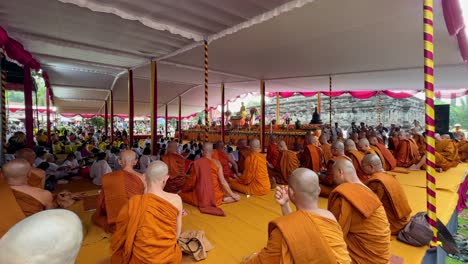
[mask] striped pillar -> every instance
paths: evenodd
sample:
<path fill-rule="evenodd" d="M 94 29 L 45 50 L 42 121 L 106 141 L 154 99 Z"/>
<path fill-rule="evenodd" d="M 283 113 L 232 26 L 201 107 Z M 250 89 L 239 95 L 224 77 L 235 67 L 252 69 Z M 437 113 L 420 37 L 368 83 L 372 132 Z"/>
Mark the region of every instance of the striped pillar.
<path fill-rule="evenodd" d="M 4 146 L 6 146 L 6 137 L 7 125 L 6 104 L 6 86 L 7 82 L 6 75 L 6 71 L 5 69 L 1 69 L 1 65 L 0 67 L 1 71 L 1 96 L 0 100 L 1 122 L 0 126 L 1 130 L 0 155 L 0 165 L 3 165 L 5 161 L 4 156 Z M 3 56 L 1 54 L 0 56 L 0 61 Z"/>
<path fill-rule="evenodd" d="M 276 94 L 276 114 L 275 112 L 276 118 L 276 124 L 280 125 L 280 95 L 278 91 Z"/>
<path fill-rule="evenodd" d="M 321 97 L 321 92 L 318 92 L 317 95 L 317 111 L 320 115 L 321 113 L 321 104 L 322 106 Z"/>
<path fill-rule="evenodd" d="M 209 123 L 208 118 L 209 120 L 208 111 L 208 43 L 206 39 L 204 41 L 204 70 L 205 68 L 204 75 L 204 81 L 205 101 L 205 107 L 204 111 L 205 115 L 205 142 L 208 142 Z"/>
<path fill-rule="evenodd" d="M 424 83 L 426 99 L 425 102 L 426 139 L 426 180 L 427 202 L 427 209 L 428 221 L 433 232 L 433 237 L 430 246 L 435 248 L 437 245 L 437 231 L 436 200 L 436 189 L 435 168 L 435 140 L 434 136 L 435 132 L 435 127 L 434 96 L 434 64 L 433 57 L 434 53 L 433 36 L 433 0 L 424 0 L 423 14 L 424 20 Z"/>
<path fill-rule="evenodd" d="M 380 90 L 378 93 L 378 123 L 381 123 L 382 121 L 382 99 L 381 95 L 382 97 L 382 93 Z"/>
<path fill-rule="evenodd" d="M 332 127 L 332 77 L 330 74 L 329 79 L 329 118 L 330 130 Z"/>
<path fill-rule="evenodd" d="M 169 105 L 165 104 L 165 137 L 167 138 L 169 136 L 168 131 L 168 121 L 169 123 L 168 116 L 168 106 Z"/>

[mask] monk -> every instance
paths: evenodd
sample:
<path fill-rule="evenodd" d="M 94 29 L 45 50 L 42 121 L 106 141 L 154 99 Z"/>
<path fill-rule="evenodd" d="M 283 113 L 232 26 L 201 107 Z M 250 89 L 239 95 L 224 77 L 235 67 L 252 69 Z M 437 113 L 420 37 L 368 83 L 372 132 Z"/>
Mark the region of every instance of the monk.
<path fill-rule="evenodd" d="M 212 156 L 213 158 L 221 163 L 223 171 L 223 174 L 227 182 L 239 175 L 239 172 L 237 164 L 234 160 L 232 156 L 227 153 L 224 149 L 224 143 L 221 141 L 217 141 L 214 146 L 214 150 Z M 232 170 L 231 168 L 232 165 Z"/>
<path fill-rule="evenodd" d="M 334 215 L 342 228 L 346 244 L 353 263 L 359 263 L 388 264 L 390 260 L 390 229 L 385 210 L 377 196 L 359 180 L 352 162 L 345 160 L 339 160 L 334 163 L 333 170 L 335 183 L 339 185 L 331 192 L 328 202 L 328 208 Z"/>
<path fill-rule="evenodd" d="M 256 195 L 260 196 L 269 193 L 271 186 L 268 174 L 267 166 L 267 162 L 265 156 L 260 153 L 260 141 L 257 139 L 253 139 L 250 143 L 252 154 L 246 159 L 245 166 L 245 170 L 243 174 L 231 182 L 232 189 L 236 190 L 243 193 L 250 195 Z"/>
<path fill-rule="evenodd" d="M 448 170 L 449 168 L 453 168 L 457 166 L 459 162 L 459 158 L 457 144 L 451 139 L 449 135 L 443 135 L 442 138 L 439 134 L 435 134 L 435 139 L 436 163 L 436 167 L 440 168 L 444 171 Z"/>
<path fill-rule="evenodd" d="M 382 203 L 386 213 L 390 226 L 391 234 L 396 235 L 408 224 L 411 218 L 411 208 L 405 193 L 402 187 L 395 177 L 385 172 L 381 162 L 377 155 L 373 154 L 369 154 L 364 157 L 362 164 L 363 169 L 366 174 L 371 176 L 370 180 L 368 181 L 367 186 L 375 193 Z"/>
<path fill-rule="evenodd" d="M 44 210 L 54 208 L 52 194 L 46 190 L 28 185 L 28 178 L 31 172 L 31 167 L 28 161 L 21 159 L 15 159 L 4 165 L 2 169 L 4 180 L 0 181 L 0 196 L 2 203 L 2 215 L 0 223 L 0 238 L 12 226 L 26 217 L 27 217 Z"/>
<path fill-rule="evenodd" d="M 345 151 L 344 144 L 340 141 L 335 141 L 332 145 L 332 151 L 333 157 L 327 164 L 327 169 L 325 173 L 325 177 L 319 177 L 320 187 L 320 196 L 328 198 L 331 192 L 336 186 L 333 176 L 333 172 L 332 168 L 335 161 L 342 159 L 352 161 L 349 157 L 345 155 Z"/>
<path fill-rule="evenodd" d="M 421 159 L 418 149 L 417 145 L 412 141 L 408 139 L 408 134 L 402 131 L 398 132 L 398 145 L 394 152 L 394 156 L 397 162 L 397 166 L 407 168 L 413 165 L 418 163 Z"/>
<path fill-rule="evenodd" d="M 164 191 L 172 193 L 178 193 L 181 189 L 184 184 L 187 177 L 185 169 L 185 159 L 181 155 L 177 153 L 178 143 L 172 140 L 167 147 L 167 154 L 161 156 L 161 160 L 166 163 L 169 169 L 169 178 L 165 184 Z"/>
<path fill-rule="evenodd" d="M 28 183 L 30 186 L 44 189 L 45 186 L 46 174 L 43 170 L 33 167 L 33 163 L 34 164 L 36 159 L 36 155 L 33 150 L 32 150 L 28 148 L 24 148 L 19 150 L 15 153 L 15 157 L 18 159 L 23 159 L 29 162 L 31 166 L 31 173 L 29 178 L 28 179 Z"/>
<path fill-rule="evenodd" d="M 268 167 L 269 167 L 268 172 L 270 177 L 270 181 L 274 182 L 276 184 L 288 184 L 288 179 L 292 172 L 299 167 L 299 161 L 295 152 L 288 150 L 286 143 L 283 141 L 279 141 L 278 148 L 280 152 L 280 156 L 277 168 L 275 167 L 267 161 Z"/>
<path fill-rule="evenodd" d="M 288 188 L 285 186 L 278 187 L 275 196 L 275 200 L 281 207 L 283 216 L 269 223 L 269 238 L 266 246 L 261 252 L 246 259 L 243 263 L 253 264 L 270 263 L 352 263 L 344 240 L 342 231 L 333 214 L 318 207 L 318 195 L 320 191 L 317 174 L 309 169 L 303 168 L 298 168 L 291 174 Z M 289 199 L 294 204 L 297 210 L 293 213 L 289 204 Z"/>
<path fill-rule="evenodd" d="M 369 141 L 371 145 L 371 147 L 379 156 L 384 165 L 384 169 L 387 171 L 391 171 L 391 170 L 395 169 L 397 163 L 392 153 L 386 148 L 384 144 L 379 143 L 377 137 L 374 136 L 369 138 Z"/>
<path fill-rule="evenodd" d="M 308 134 L 310 135 L 306 135 L 305 142 L 306 145 L 303 152 L 300 155 L 299 160 L 301 164 L 300 168 L 301 167 L 310 169 L 317 173 L 321 172 L 320 171 L 324 166 L 324 160 L 323 155 L 321 149 L 316 145 L 318 145 L 317 138 L 312 134 Z"/>
<path fill-rule="evenodd" d="M 458 145 L 458 149 L 459 157 L 461 162 L 468 162 L 468 142 L 465 138 L 465 137 L 464 133 L 460 132 L 458 134 L 457 132 Z"/>
<path fill-rule="evenodd" d="M 330 160 L 334 157 L 333 156 L 331 148 L 331 144 L 328 143 L 327 138 L 325 135 L 321 135 L 319 138 L 324 159 L 324 163 L 327 164 L 329 160 Z"/>
<path fill-rule="evenodd" d="M 415 128 L 412 128 L 411 131 L 412 138 L 418 147 L 418 152 L 421 157 L 425 155 L 426 149 L 426 144 L 424 136 L 419 133 Z"/>
<path fill-rule="evenodd" d="M 392 152 L 394 153 L 398 147 L 399 141 L 399 139 L 398 132 L 393 132 L 391 136 L 389 137 L 388 142 L 388 149 Z"/>
<path fill-rule="evenodd" d="M 363 173 L 361 166 L 362 159 L 363 159 L 365 154 L 357 150 L 356 146 L 353 140 L 348 139 L 345 143 L 345 152 L 347 156 L 351 159 L 354 166 L 357 174 L 359 178 L 363 183 L 367 182 L 368 178 L 369 177 Z"/>
<path fill-rule="evenodd" d="M 119 163 L 123 169 L 109 173 L 102 176 L 102 188 L 97 203 L 97 208 L 92 218 L 93 222 L 98 226 L 104 229 L 106 232 L 111 233 L 115 232 L 115 226 L 118 214 L 124 205 L 128 203 L 129 199 L 135 195 L 144 193 L 145 189 L 144 177 L 133 169 L 137 162 L 136 153 L 130 150 L 126 150 L 121 153 L 121 157 Z"/>
<path fill-rule="evenodd" d="M 150 164 L 145 174 L 147 185 L 147 190 L 145 194 L 141 195 L 134 195 L 122 209 L 119 214 L 116 223 L 116 231 L 113 235 L 111 241 L 111 246 L 112 252 L 111 263 L 181 263 L 182 253 L 180 247 L 177 242 L 182 226 L 182 212 L 183 208 L 182 201 L 179 195 L 164 191 L 165 185 L 170 179 L 168 166 L 163 161 L 155 161 Z"/>
<path fill-rule="evenodd" d="M 241 173 L 244 172 L 245 166 L 245 161 L 247 158 L 252 152 L 248 144 L 246 139 L 239 139 L 237 143 L 238 157 L 238 161 L 237 163 L 239 172 Z"/>
<path fill-rule="evenodd" d="M 195 161 L 191 170 L 188 178 L 179 194 L 184 202 L 198 207 L 202 213 L 224 216 L 224 213 L 220 208 L 216 207 L 224 203 L 232 203 L 240 200 L 240 196 L 232 191 L 227 182 L 223 174 L 221 163 L 213 158 L 213 143 L 208 142 L 203 145 L 203 157 Z"/>
<path fill-rule="evenodd" d="M 280 155 L 277 145 L 277 140 L 276 136 L 272 135 L 271 135 L 269 139 L 269 144 L 267 148 L 267 154 L 266 158 L 268 162 L 274 166 L 277 166 L 277 164 L 279 160 L 279 153 Z"/>

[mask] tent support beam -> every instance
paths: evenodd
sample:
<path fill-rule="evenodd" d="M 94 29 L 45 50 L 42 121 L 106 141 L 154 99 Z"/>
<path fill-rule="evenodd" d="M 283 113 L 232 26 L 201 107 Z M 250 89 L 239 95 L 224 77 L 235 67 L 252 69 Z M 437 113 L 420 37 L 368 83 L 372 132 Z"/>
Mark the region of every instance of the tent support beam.
<path fill-rule="evenodd" d="M 111 114 L 110 121 L 110 130 L 111 142 L 114 142 L 114 104 L 113 91 L 110 91 L 110 116 Z"/>
<path fill-rule="evenodd" d="M 107 138 L 108 136 L 108 102 L 106 99 L 104 107 L 104 133 Z"/>
<path fill-rule="evenodd" d="M 50 107 L 50 88 L 48 87 L 46 87 L 46 122 L 47 138 L 47 142 L 51 145 L 51 132 Z"/>
<path fill-rule="evenodd" d="M 165 137 L 167 138 L 169 136 L 168 131 L 168 121 L 169 123 L 168 116 L 168 106 L 166 103 L 165 108 Z"/>
<path fill-rule="evenodd" d="M 1 82 L 1 89 L 0 108 L 1 114 L 0 129 L 1 133 L 0 148 L 0 165 L 3 165 L 5 161 L 4 150 L 5 145 L 6 147 L 6 135 L 7 125 L 6 104 L 6 87 L 7 83 L 6 74 L 6 70 L 1 68 L 3 67 L 2 66 L 0 62 Z M 0 55 L 0 61 L 3 57 L 3 53 L 2 52 Z"/>
<path fill-rule="evenodd" d="M 280 116 L 280 96 L 279 92 L 276 92 L 276 124 L 279 124 Z"/>
<path fill-rule="evenodd" d="M 221 85 L 221 140 L 223 143 L 224 145 L 225 141 L 225 87 L 223 82 Z"/>
<path fill-rule="evenodd" d="M 134 96 L 133 75 L 133 70 L 128 70 L 128 97 L 129 117 L 129 144 L 128 148 L 131 149 L 133 145 L 134 135 Z"/>
<path fill-rule="evenodd" d="M 260 134 L 261 152 L 263 153 L 265 149 L 265 115 L 266 117 L 265 108 L 265 82 L 266 81 L 262 80 L 260 82 L 260 87 L 261 105 L 261 109 L 260 128 Z"/>
<path fill-rule="evenodd" d="M 178 128 L 177 126 L 179 137 L 179 141 L 181 145 L 182 143 L 183 138 L 182 133 L 182 98 L 183 97 L 179 96 L 178 105 Z"/>
<path fill-rule="evenodd" d="M 205 95 L 204 102 L 205 124 L 205 128 L 204 141 L 207 142 L 209 141 L 209 137 L 208 132 L 209 134 L 208 105 L 208 94 L 209 90 L 208 85 L 209 80 L 208 77 L 209 70 L 208 65 L 208 43 L 206 39 L 204 41 L 204 93 L 204 97 Z"/>
<path fill-rule="evenodd" d="M 34 145 L 33 137 L 34 139 L 33 130 L 34 120 L 33 113 L 32 90 L 31 69 L 29 64 L 25 64 L 23 68 L 24 76 L 24 91 L 25 113 L 25 119 L 26 141 L 26 146 L 33 149 Z"/>
<path fill-rule="evenodd" d="M 151 72 L 150 89 L 150 93 L 151 115 L 151 147 L 152 155 L 156 155 L 157 140 L 157 125 L 158 97 L 157 74 L 157 65 L 156 61 L 151 61 Z"/>

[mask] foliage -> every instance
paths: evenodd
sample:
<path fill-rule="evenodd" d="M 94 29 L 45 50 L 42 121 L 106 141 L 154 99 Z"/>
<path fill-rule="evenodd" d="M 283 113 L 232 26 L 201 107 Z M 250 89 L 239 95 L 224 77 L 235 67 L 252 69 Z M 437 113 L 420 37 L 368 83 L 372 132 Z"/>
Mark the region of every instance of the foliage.
<path fill-rule="evenodd" d="M 46 90 L 45 83 L 42 77 L 40 77 L 37 75 L 33 74 L 34 79 L 37 87 L 37 96 L 38 102 L 37 104 L 40 106 L 45 106 L 46 104 Z M 7 91 L 7 94 L 6 94 L 8 102 L 20 103 L 24 103 L 24 93 L 19 91 Z M 33 104 L 36 104 L 36 95 L 34 93 L 33 96 Z"/>
<path fill-rule="evenodd" d="M 87 124 L 88 123 L 91 125 L 89 126 L 94 126 L 95 128 L 100 129 L 104 127 L 104 118 L 102 117 L 94 117 L 87 120 Z"/>
<path fill-rule="evenodd" d="M 465 97 L 457 99 L 462 103 L 460 105 L 456 105 L 456 100 L 454 99 L 450 101 L 450 112 L 449 123 L 451 128 L 455 126 L 454 125 L 458 123 L 462 125 L 462 128 L 466 129 L 468 125 L 468 97 L 465 96 Z M 436 99 L 435 102 L 436 105 L 444 104 L 448 104 L 447 103 L 442 101 L 443 100 Z"/>

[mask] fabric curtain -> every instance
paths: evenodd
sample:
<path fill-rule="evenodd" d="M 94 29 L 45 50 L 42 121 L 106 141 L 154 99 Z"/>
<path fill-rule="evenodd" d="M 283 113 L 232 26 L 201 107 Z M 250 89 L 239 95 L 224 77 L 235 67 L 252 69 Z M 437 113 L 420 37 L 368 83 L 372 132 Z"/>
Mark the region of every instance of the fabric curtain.
<path fill-rule="evenodd" d="M 314 96 L 318 94 L 318 92 L 300 92 L 298 93 L 305 97 L 310 97 Z"/>
<path fill-rule="evenodd" d="M 372 97 L 376 95 L 378 93 L 375 91 L 350 91 L 349 94 L 353 97 L 359 99 L 367 99 Z"/>
<path fill-rule="evenodd" d="M 418 93 L 418 91 L 408 92 L 395 92 L 388 90 L 382 91 L 382 93 L 390 97 L 397 99 L 405 99 L 411 97 L 417 93 Z"/>
<path fill-rule="evenodd" d="M 450 35 L 456 37 L 458 41 L 459 47 L 462 57 L 465 62 L 468 62 L 468 40 L 466 34 L 466 25 L 464 24 L 463 13 L 460 1 L 467 1 L 465 0 L 442 0 L 442 5 L 444 17 L 448 31 Z M 468 13 L 464 15 L 468 17 Z"/>
<path fill-rule="evenodd" d="M 335 97 L 340 96 L 346 93 L 345 91 L 334 91 L 336 92 L 331 92 L 331 97 Z M 321 92 L 322 94 L 326 96 L 330 96 L 330 92 Z"/>

